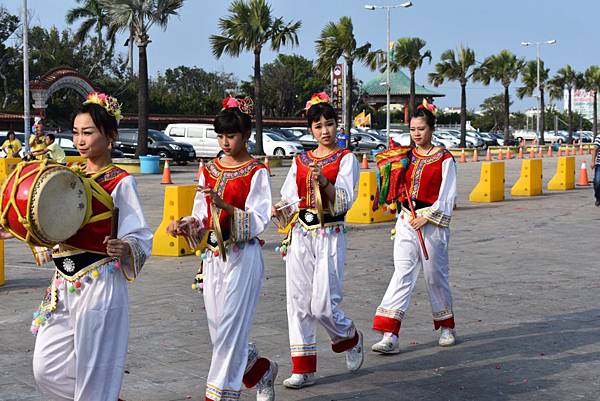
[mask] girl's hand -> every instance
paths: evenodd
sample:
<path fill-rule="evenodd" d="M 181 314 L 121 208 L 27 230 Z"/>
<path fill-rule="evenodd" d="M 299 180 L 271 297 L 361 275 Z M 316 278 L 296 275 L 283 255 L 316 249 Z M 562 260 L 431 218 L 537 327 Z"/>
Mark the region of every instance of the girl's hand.
<path fill-rule="evenodd" d="M 428 220 L 424 217 L 420 216 L 413 219 L 409 222 L 410 226 L 415 230 L 417 230 L 421 228 L 428 223 Z"/>
<path fill-rule="evenodd" d="M 103 243 L 107 245 L 107 254 L 112 257 L 117 257 L 121 258 L 126 257 L 131 255 L 131 250 L 130 245 L 126 242 L 119 239 L 110 239 L 106 236 Z"/>
<path fill-rule="evenodd" d="M 212 204 L 221 209 L 223 209 L 229 212 L 231 212 L 232 207 L 230 205 L 223 201 L 223 200 L 212 188 L 208 187 L 198 186 L 197 189 L 198 192 L 201 192 L 208 196 L 209 199 Z"/>
<path fill-rule="evenodd" d="M 324 187 L 328 185 L 329 181 L 322 173 L 321 168 L 315 163 L 313 163 L 309 166 L 310 170 L 311 174 L 312 174 L 317 177 L 318 182 L 320 187 Z"/>
<path fill-rule="evenodd" d="M 0 240 L 6 240 L 14 238 L 14 235 L 9 232 L 5 230 L 0 228 Z"/>
<path fill-rule="evenodd" d="M 168 234 L 173 237 L 176 237 L 184 234 L 182 230 L 182 226 L 185 224 L 180 220 L 172 220 L 166 229 L 167 234 Z"/>

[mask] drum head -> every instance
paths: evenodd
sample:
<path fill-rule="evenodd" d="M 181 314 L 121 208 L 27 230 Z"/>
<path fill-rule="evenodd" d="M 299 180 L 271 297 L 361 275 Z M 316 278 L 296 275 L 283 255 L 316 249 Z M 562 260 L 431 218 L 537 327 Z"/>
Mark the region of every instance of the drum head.
<path fill-rule="evenodd" d="M 35 230 L 43 239 L 50 243 L 59 243 L 65 241 L 76 233 L 84 222 L 87 208 L 87 198 L 84 185 L 80 177 L 68 168 L 57 167 L 44 172 L 40 177 L 34 189 L 34 193 L 31 200 L 30 208 Z"/>

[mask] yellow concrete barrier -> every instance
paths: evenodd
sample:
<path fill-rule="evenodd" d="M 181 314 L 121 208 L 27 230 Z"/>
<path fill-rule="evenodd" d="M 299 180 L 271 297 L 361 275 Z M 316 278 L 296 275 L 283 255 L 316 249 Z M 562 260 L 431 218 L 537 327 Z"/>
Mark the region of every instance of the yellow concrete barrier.
<path fill-rule="evenodd" d="M 528 160 L 522 160 L 521 174 L 517 182 L 513 186 L 511 190 L 511 195 L 516 196 L 536 196 L 542 194 L 542 159 L 530 159 Z"/>
<path fill-rule="evenodd" d="M 360 172 L 358 188 L 358 195 L 352 207 L 348 212 L 346 216 L 346 222 L 352 224 L 368 224 L 395 220 L 396 216 L 381 207 L 375 211 L 372 210 L 373 201 L 375 197 L 377 190 L 376 173 L 372 171 Z"/>
<path fill-rule="evenodd" d="M 575 185 L 575 157 L 571 156 L 567 156 L 565 157 L 560 157 L 558 160 L 556 173 L 553 177 L 549 182 L 547 188 L 549 190 L 561 191 L 574 189 Z"/>
<path fill-rule="evenodd" d="M 504 162 L 483 162 L 481 168 L 480 180 L 470 194 L 469 199 L 472 202 L 479 202 L 483 203 L 500 201 L 504 200 Z"/>
<path fill-rule="evenodd" d="M 153 243 L 152 255 L 159 256 L 183 256 L 192 254 L 196 251 L 190 248 L 183 237 L 173 238 L 166 233 L 166 229 L 170 222 L 191 215 L 196 191 L 196 184 L 189 185 L 169 186 L 165 188 L 163 212 L 163 218 L 161 223 L 154 234 Z"/>

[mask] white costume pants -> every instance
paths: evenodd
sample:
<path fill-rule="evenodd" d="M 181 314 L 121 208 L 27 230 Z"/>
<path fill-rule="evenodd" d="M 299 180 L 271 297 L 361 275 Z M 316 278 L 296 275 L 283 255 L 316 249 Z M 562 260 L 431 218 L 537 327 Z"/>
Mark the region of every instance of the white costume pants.
<path fill-rule="evenodd" d="M 318 321 L 329 334 L 334 352 L 344 352 L 356 345 L 358 337 L 354 324 L 339 307 L 343 297 L 343 283 L 346 246 L 345 235 L 341 229 L 326 234 L 319 230 L 305 231 L 298 223 L 293 229 L 291 242 L 286 255 L 286 285 L 289 334 L 293 373 L 310 373 L 316 371 L 316 325 Z"/>
<path fill-rule="evenodd" d="M 244 248 L 227 252 L 227 262 L 223 262 L 221 258 L 210 254 L 204 261 L 204 300 L 213 350 L 211 364 L 207 380 L 206 400 L 234 400 L 239 398 L 242 381 L 248 387 L 253 387 L 268 370 L 270 363 L 266 358 L 259 358 L 255 347 L 248 343 L 250 331 L 260 294 L 263 279 L 264 267 L 262 252 L 258 240 L 254 239 L 245 244 Z"/>
<path fill-rule="evenodd" d="M 452 307 L 452 299 L 449 282 L 448 244 L 450 237 L 449 229 L 428 223 L 421 228 L 430 260 L 425 260 L 416 231 L 409 225 L 410 217 L 406 212 L 401 212 L 395 225 L 394 252 L 394 264 L 395 270 L 385 294 L 376 312 L 373 325 L 373 330 L 398 334 L 402 320 L 409 307 L 412 293 L 414 289 L 420 269 L 423 268 L 426 285 L 431 305 L 435 330 L 442 326 L 454 328 L 454 321 Z"/>
<path fill-rule="evenodd" d="M 120 269 L 110 274 L 105 266 L 100 269 L 101 275 L 90 283 L 85 283 L 73 293 L 69 292 L 64 281 L 59 288 L 59 298 L 57 307 L 50 318 L 41 326 L 37 335 L 33 359 L 33 371 L 36 382 L 43 395 L 49 400 L 64 401 L 118 401 L 125 365 L 128 341 L 128 301 L 127 284 Z"/>

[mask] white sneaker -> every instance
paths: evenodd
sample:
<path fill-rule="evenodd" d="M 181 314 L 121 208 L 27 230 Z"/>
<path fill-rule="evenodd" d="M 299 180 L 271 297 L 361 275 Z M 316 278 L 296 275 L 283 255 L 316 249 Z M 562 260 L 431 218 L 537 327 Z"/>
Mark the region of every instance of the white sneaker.
<path fill-rule="evenodd" d="M 442 327 L 440 336 L 438 344 L 443 347 L 448 347 L 454 345 L 456 341 L 455 335 L 455 331 L 452 329 L 446 327 Z"/>
<path fill-rule="evenodd" d="M 385 333 L 380 341 L 371 347 L 372 351 L 384 354 L 396 354 L 400 352 L 398 337 L 390 333 Z"/>
<path fill-rule="evenodd" d="M 357 331 L 359 337 L 358 342 L 354 347 L 346 351 L 346 363 L 348 371 L 357 371 L 361 367 L 364 360 L 363 343 L 363 336 L 361 332 Z"/>
<path fill-rule="evenodd" d="M 284 380 L 283 383 L 284 386 L 291 389 L 298 389 L 309 386 L 313 385 L 315 382 L 314 377 L 314 373 L 309 373 L 299 374 L 293 373 L 289 378 Z"/>
<path fill-rule="evenodd" d="M 277 376 L 278 370 L 278 364 L 272 361 L 271 360 L 269 369 L 262 377 L 257 384 L 257 401 L 274 401 L 275 399 L 274 383 Z"/>

